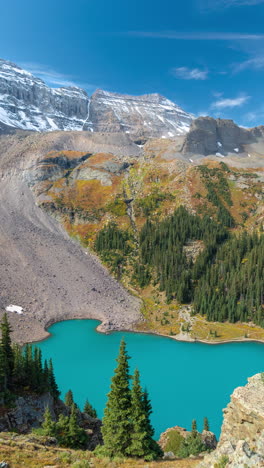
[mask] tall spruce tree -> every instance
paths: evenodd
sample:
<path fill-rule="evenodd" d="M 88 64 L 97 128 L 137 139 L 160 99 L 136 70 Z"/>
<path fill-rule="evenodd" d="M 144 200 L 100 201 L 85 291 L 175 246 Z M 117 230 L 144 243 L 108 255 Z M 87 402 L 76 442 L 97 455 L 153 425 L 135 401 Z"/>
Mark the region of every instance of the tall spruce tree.
<path fill-rule="evenodd" d="M 140 378 L 139 371 L 136 369 L 134 373 L 132 382 L 131 399 L 131 441 L 129 446 L 127 450 L 127 454 L 133 457 L 143 457 L 145 453 L 146 447 L 146 440 L 147 436 L 146 425 L 146 414 L 144 410 L 143 401 L 143 394 L 142 389 L 140 383 Z"/>
<path fill-rule="evenodd" d="M 129 365 L 128 363 L 129 357 L 126 350 L 126 344 L 123 338 L 120 345 L 119 354 L 117 360 L 118 364 L 114 372 L 106 406 L 103 419 L 102 432 L 104 444 L 103 452 L 111 457 L 120 455 L 123 456 L 127 454 L 127 450 L 131 442 L 131 424 L 130 420 L 131 414 L 131 401 L 129 383 Z"/>
<path fill-rule="evenodd" d="M 145 422 L 146 426 L 146 430 L 148 435 L 148 439 L 150 443 L 151 453 L 155 453 L 155 457 L 153 458 L 160 458 L 163 456 L 163 452 L 161 448 L 157 442 L 153 439 L 155 431 L 151 423 L 152 406 L 151 403 L 147 389 L 145 389 L 143 395 L 143 404 L 144 412 L 146 416 Z"/>
<path fill-rule="evenodd" d="M 3 402 L 3 395 L 6 389 L 6 378 L 5 365 L 5 361 L 2 349 L 0 348 L 0 406 Z"/>
<path fill-rule="evenodd" d="M 77 409 L 75 404 L 73 403 L 71 407 L 71 412 L 69 420 L 68 433 L 68 445 L 66 446 L 73 448 L 85 448 L 87 441 L 88 438 L 86 433 L 84 429 L 79 426 L 77 416 Z"/>
<path fill-rule="evenodd" d="M 57 385 L 54 374 L 53 364 L 51 358 L 49 361 L 48 370 L 48 374 L 49 390 L 52 395 L 55 399 L 58 399 L 60 394 L 60 392 Z"/>
<path fill-rule="evenodd" d="M 14 363 L 14 357 L 12 348 L 11 339 L 10 335 L 12 330 L 9 324 L 6 313 L 4 313 L 0 327 L 1 331 L 1 340 L 0 342 L 2 367 L 3 381 L 3 386 L 5 390 L 11 386 L 11 380 L 13 371 Z"/>
<path fill-rule="evenodd" d="M 131 443 L 127 450 L 128 455 L 135 457 L 142 457 L 149 461 L 157 458 L 161 455 L 161 451 L 156 443 L 153 439 L 153 430 L 150 424 L 149 416 L 151 411 L 151 407 L 149 399 L 146 406 L 146 401 L 140 383 L 140 375 L 138 370 L 136 369 L 134 373 L 131 394 Z"/>

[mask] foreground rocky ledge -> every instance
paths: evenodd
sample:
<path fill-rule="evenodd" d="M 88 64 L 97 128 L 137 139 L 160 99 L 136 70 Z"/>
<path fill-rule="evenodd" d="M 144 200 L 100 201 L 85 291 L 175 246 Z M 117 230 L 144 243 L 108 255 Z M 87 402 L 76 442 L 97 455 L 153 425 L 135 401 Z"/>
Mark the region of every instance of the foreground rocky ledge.
<path fill-rule="evenodd" d="M 259 468 L 264 466 L 264 380 L 262 374 L 258 374 L 248 379 L 248 384 L 244 387 L 239 387 L 235 389 L 231 397 L 231 401 L 224 411 L 224 421 L 222 427 L 220 439 L 216 450 L 211 454 L 206 456 L 204 460 L 199 466 L 201 468 L 221 467 L 232 468 L 239 468 L 250 467 Z"/>

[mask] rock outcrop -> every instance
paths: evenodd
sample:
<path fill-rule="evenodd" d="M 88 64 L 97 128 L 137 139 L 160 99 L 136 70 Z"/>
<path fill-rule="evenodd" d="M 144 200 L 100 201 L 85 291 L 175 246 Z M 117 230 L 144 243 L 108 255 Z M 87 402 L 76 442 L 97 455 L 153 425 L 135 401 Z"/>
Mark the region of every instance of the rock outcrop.
<path fill-rule="evenodd" d="M 70 415 L 70 409 L 59 399 L 56 403 L 53 398 L 49 393 L 44 393 L 46 394 L 35 396 L 31 395 L 18 397 L 16 400 L 13 408 L 8 410 L 2 410 L 0 418 L 0 432 L 10 431 L 15 431 L 19 433 L 25 434 L 29 432 L 34 428 L 39 428 L 43 420 L 46 408 L 50 408 L 51 415 L 53 420 L 58 419 L 59 414 Z M 79 425 L 84 428 L 89 436 L 87 449 L 93 450 L 97 445 L 102 443 L 101 426 L 101 419 L 89 417 L 89 415 L 78 410 L 77 415 Z"/>
<path fill-rule="evenodd" d="M 166 447 L 169 441 L 171 433 L 175 432 L 185 439 L 186 438 L 190 435 L 191 435 L 191 431 L 186 430 L 186 429 L 179 426 L 175 426 L 170 428 L 169 428 L 164 432 L 160 435 L 159 444 L 164 452 L 166 453 Z M 197 433 L 200 435 L 202 441 L 206 447 L 207 450 L 213 450 L 216 448 L 217 444 L 217 440 L 214 433 L 210 431 L 202 431 L 201 433 Z"/>
<path fill-rule="evenodd" d="M 251 129 L 247 129 L 237 126 L 232 120 L 220 119 L 216 119 L 209 117 L 200 117 L 192 122 L 190 130 L 186 136 L 181 151 L 185 154 L 198 154 L 202 155 L 217 154 L 220 156 L 224 156 L 229 153 L 238 153 L 243 151 L 243 147 L 244 145 L 256 142 L 259 138 L 264 138 L 264 127 L 262 126 Z"/>
<path fill-rule="evenodd" d="M 216 450 L 211 454 L 206 456 L 204 460 L 199 466 L 201 468 L 222 467 L 231 468 L 250 467 L 259 468 L 264 466 L 264 379 L 260 373 L 248 379 L 248 384 L 244 387 L 240 387 L 236 388 L 231 397 L 231 401 L 224 411 L 224 421 L 222 427 L 220 439 Z"/>
<path fill-rule="evenodd" d="M 139 96 L 130 96 L 98 90 L 89 98 L 85 90 L 75 87 L 50 88 L 40 79 L 35 77 L 30 73 L 11 62 L 0 59 L 0 133 L 8 133 L 15 128 L 41 132 L 59 130 L 86 130 L 91 132 L 124 133 L 128 134 L 140 144 L 150 137 L 172 137 L 176 135 L 185 134 L 188 130 L 193 117 L 171 101 L 158 94 L 154 94 Z"/>

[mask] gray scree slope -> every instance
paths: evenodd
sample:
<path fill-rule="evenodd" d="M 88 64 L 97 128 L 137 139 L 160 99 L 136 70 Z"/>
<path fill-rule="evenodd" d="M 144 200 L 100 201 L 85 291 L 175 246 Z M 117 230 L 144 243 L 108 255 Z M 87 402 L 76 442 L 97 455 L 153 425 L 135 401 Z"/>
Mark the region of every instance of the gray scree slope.
<path fill-rule="evenodd" d="M 42 155 L 46 146 L 57 149 L 65 146 L 59 133 L 54 140 L 54 134 L 42 135 L 35 134 L 25 138 L 16 136 L 2 137 L 0 141 L 0 147 L 3 152 L 0 158 L 0 259 L 1 266 L 0 285 L 0 316 L 7 305 L 14 304 L 24 308 L 24 314 L 8 313 L 15 332 L 15 340 L 22 342 L 41 339 L 47 336 L 44 327 L 55 321 L 73 318 L 95 318 L 102 321 L 101 330 L 122 329 L 131 329 L 134 323 L 140 320 L 140 302 L 132 296 L 116 281 L 109 274 L 96 258 L 72 240 L 69 237 L 60 225 L 37 206 L 32 192 L 25 181 L 27 171 L 36 161 L 37 157 Z M 37 146 L 37 136 L 41 141 Z M 66 141 L 70 135 L 65 134 Z M 70 137 L 74 140 L 74 134 Z"/>

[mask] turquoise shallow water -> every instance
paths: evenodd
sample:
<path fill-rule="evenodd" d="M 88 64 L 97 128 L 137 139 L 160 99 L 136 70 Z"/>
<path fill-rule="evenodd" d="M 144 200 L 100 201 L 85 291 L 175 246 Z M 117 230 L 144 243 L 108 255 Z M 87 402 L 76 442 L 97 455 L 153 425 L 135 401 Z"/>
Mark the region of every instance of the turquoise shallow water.
<path fill-rule="evenodd" d="M 148 388 L 153 408 L 152 421 L 156 431 L 156 436 L 169 427 L 176 425 L 190 428 L 192 419 L 197 419 L 198 429 L 202 429 L 203 416 L 208 416 L 211 429 L 219 436 L 222 420 L 222 410 L 227 404 L 234 388 L 245 384 L 249 376 L 264 370 L 264 345 L 259 343 L 233 343 L 213 346 L 199 343 L 185 343 L 158 336 L 123 332 L 116 332 L 109 335 L 98 333 L 94 330 L 99 322 L 92 320 L 71 320 L 54 324 L 48 329 L 52 336 L 38 344 L 43 353 L 43 357 L 53 359 L 57 381 L 63 397 L 67 389 L 72 389 L 77 404 L 82 408 L 86 397 L 97 410 L 98 416 L 102 417 L 113 371 L 116 366 L 116 359 L 121 338 L 125 337 L 128 352 L 130 356 L 131 374 L 136 366 L 142 375 L 142 384 Z"/>

